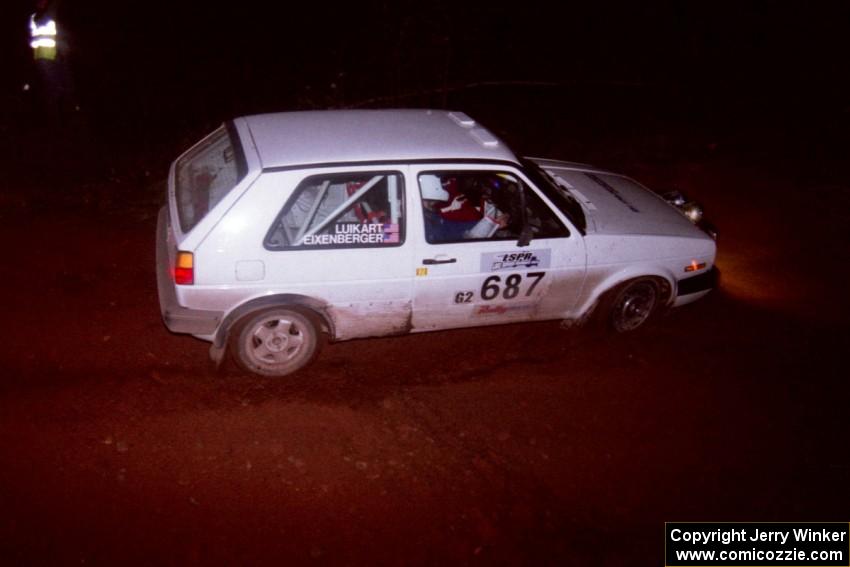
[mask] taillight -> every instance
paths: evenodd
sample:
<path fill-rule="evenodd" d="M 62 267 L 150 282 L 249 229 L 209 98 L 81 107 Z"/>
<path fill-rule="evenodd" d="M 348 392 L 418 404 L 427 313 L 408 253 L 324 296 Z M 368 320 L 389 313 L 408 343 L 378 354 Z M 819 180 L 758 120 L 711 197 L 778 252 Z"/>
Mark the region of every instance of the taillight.
<path fill-rule="evenodd" d="M 174 272 L 174 280 L 176 284 L 185 285 L 192 285 L 194 282 L 194 270 L 193 253 L 180 251 L 177 253 Z"/>

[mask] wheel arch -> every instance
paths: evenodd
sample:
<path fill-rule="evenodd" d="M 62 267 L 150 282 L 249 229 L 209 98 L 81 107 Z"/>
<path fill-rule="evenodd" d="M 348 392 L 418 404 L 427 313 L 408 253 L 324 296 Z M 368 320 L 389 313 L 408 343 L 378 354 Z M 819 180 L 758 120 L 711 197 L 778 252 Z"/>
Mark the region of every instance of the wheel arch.
<path fill-rule="evenodd" d="M 296 294 L 276 294 L 252 299 L 231 310 L 223 319 L 216 332 L 211 349 L 211 356 L 215 362 L 219 362 L 226 348 L 228 335 L 234 324 L 247 315 L 273 307 L 296 307 L 309 310 L 315 314 L 321 326 L 321 331 L 327 334 L 332 340 L 335 336 L 335 330 L 332 320 L 327 313 L 328 304 L 312 297 Z M 215 355 L 212 351 L 218 351 Z"/>
<path fill-rule="evenodd" d="M 675 279 L 670 271 L 660 268 L 653 269 L 625 269 L 609 275 L 600 282 L 596 287 L 593 294 L 587 299 L 579 311 L 582 315 L 581 319 L 585 319 L 591 316 L 598 306 L 605 298 L 625 284 L 637 280 L 645 278 L 656 281 L 662 298 L 661 305 L 666 308 L 672 305 L 675 300 Z"/>

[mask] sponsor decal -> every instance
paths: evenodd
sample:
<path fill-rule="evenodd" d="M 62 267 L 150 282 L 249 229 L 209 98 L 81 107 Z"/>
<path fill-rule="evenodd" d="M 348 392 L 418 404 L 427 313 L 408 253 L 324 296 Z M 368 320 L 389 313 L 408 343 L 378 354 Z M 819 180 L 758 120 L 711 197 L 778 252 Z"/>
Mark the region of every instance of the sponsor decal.
<path fill-rule="evenodd" d="M 534 268 L 538 268 L 545 269 L 550 267 L 551 249 L 540 249 L 538 250 L 530 250 L 519 252 L 507 252 L 487 253 L 481 255 L 481 272 L 493 272 L 507 270 Z"/>
<path fill-rule="evenodd" d="M 416 269 L 416 276 L 427 276 L 428 274 L 428 268 L 424 267 L 421 267 Z"/>
<path fill-rule="evenodd" d="M 502 304 L 496 305 L 491 305 L 480 305 L 475 309 L 474 314 L 479 315 L 503 315 L 507 313 L 514 313 L 532 310 L 534 308 L 534 304 L 510 304 L 506 305 Z"/>
<path fill-rule="evenodd" d="M 304 237 L 303 244 L 308 245 L 372 244 L 394 244 L 400 242 L 400 232 L 398 223 L 384 224 L 338 223 L 333 225 L 333 233 L 308 235 Z"/>

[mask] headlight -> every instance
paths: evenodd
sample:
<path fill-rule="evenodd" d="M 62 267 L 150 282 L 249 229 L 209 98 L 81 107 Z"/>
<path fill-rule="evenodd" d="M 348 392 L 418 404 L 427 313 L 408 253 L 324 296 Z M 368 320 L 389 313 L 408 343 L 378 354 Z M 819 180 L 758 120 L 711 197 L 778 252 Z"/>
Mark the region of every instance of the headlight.
<path fill-rule="evenodd" d="M 673 205 L 677 208 L 694 224 L 698 224 L 703 218 L 703 209 L 697 202 L 689 200 L 684 194 L 677 190 L 673 190 L 663 195 L 663 198 L 669 203 Z"/>
<path fill-rule="evenodd" d="M 663 198 L 668 202 L 679 208 L 680 208 L 687 202 L 687 198 L 680 192 L 676 190 L 664 194 Z"/>
<path fill-rule="evenodd" d="M 695 224 L 699 223 L 703 217 L 703 210 L 701 206 L 695 202 L 692 201 L 684 204 L 681 208 L 682 212 L 689 220 Z"/>

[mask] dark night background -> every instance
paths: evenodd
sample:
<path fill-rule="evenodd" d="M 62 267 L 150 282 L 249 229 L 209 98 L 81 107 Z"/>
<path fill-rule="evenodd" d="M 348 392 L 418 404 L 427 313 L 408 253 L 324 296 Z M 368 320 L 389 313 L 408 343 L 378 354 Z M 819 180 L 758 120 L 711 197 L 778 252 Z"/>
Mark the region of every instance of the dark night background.
<path fill-rule="evenodd" d="M 0 352 L 0 564 L 455 564 L 660 565 L 665 521 L 848 521 L 847 315 L 850 268 L 850 67 L 850 2 L 389 2 L 170 2 L 62 0 L 58 14 L 81 111 L 51 123 L 40 110 L 31 53 L 28 43 L 29 2 L 14 0 L 0 4 L 0 233 L 5 246 L 0 291 L 6 299 Z M 168 165 L 179 153 L 222 121 L 241 114 L 308 109 L 430 107 L 464 111 L 504 138 L 518 153 L 592 163 L 628 173 L 655 189 L 679 187 L 700 200 L 720 231 L 717 262 L 723 275 L 720 289 L 637 333 L 615 337 L 559 329 L 556 321 L 336 343 L 290 382 L 215 372 L 207 366 L 207 344 L 167 333 L 160 320 L 154 271 L 154 232 Z M 437 366 L 446 352 L 462 352 L 462 360 Z"/>
<path fill-rule="evenodd" d="M 698 149 L 709 144 L 737 144 L 752 152 L 793 154 L 814 162 L 844 151 L 850 106 L 846 62 L 850 8 L 846 2 L 819 2 L 807 7 L 765 2 L 559 4 L 531 2 L 501 5 L 492 2 L 249 3 L 179 3 L 83 1 L 66 0 L 59 4 L 59 20 L 67 31 L 77 93 L 94 139 L 161 166 L 183 144 L 230 116 L 258 112 L 349 107 L 462 107 L 533 155 L 565 148 L 575 160 L 596 157 L 593 146 L 628 139 L 634 150 L 655 154 Z M 4 4 L 1 52 L 8 58 L 2 77 L 4 127 L 9 134 L 32 123 L 25 113 L 33 105 L 19 88 L 33 80 L 27 34 L 28 2 Z M 606 162 L 619 157 L 601 154 Z"/>

